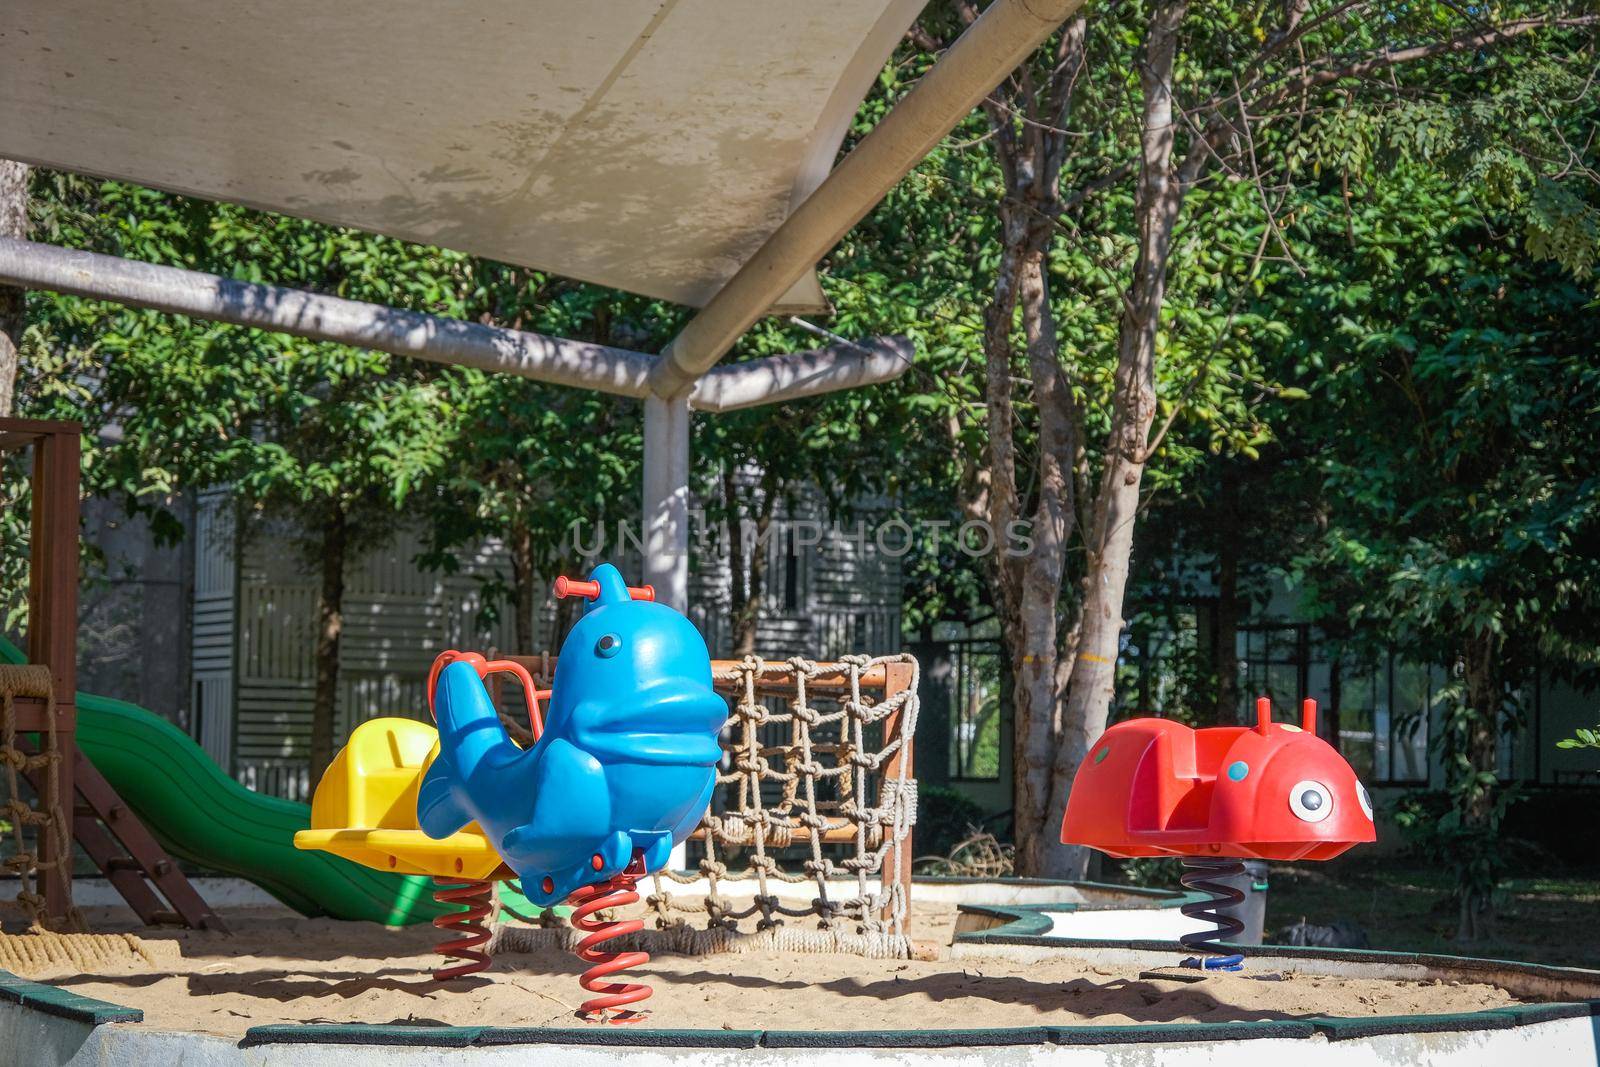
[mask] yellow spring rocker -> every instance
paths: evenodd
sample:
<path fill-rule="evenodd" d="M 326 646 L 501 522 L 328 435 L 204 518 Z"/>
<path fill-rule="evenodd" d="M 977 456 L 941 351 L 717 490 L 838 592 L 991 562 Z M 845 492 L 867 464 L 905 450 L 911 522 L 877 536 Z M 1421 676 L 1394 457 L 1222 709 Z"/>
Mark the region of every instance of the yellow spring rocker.
<path fill-rule="evenodd" d="M 475 821 L 442 840 L 428 837 L 417 822 L 418 787 L 440 750 L 438 730 L 431 725 L 402 717 L 373 718 L 357 727 L 320 780 L 313 797 L 310 829 L 297 832 L 293 842 L 298 849 L 326 851 L 371 868 L 434 878 L 436 901 L 464 906 L 467 910 L 435 918 L 434 925 L 461 935 L 437 946 L 441 954 L 464 962 L 436 969 L 434 979 L 442 981 L 482 971 L 490 958 L 481 948 L 491 937 L 484 921 L 490 914 L 494 882 L 516 878 Z M 518 674 L 528 698 L 531 723 L 536 737 L 542 725 L 538 702 L 549 694 L 536 691 L 526 670 L 512 661 L 488 662 L 475 653 L 446 652 L 435 662 L 428 684 L 430 708 L 434 683 L 442 667 L 458 658 L 470 661 L 482 677 L 499 670 Z"/>

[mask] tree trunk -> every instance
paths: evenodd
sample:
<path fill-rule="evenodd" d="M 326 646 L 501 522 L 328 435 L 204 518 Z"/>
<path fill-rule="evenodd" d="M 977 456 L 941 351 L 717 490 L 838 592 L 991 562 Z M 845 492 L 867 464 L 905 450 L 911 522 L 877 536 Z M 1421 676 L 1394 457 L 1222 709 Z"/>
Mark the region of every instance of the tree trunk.
<path fill-rule="evenodd" d="M 347 517 L 342 507 L 335 504 L 322 530 L 321 549 L 321 578 L 317 610 L 318 627 L 315 654 L 316 674 L 310 749 L 311 781 L 319 781 L 333 757 L 342 628 L 342 603 L 345 586 L 344 570 L 348 536 Z"/>
<path fill-rule="evenodd" d="M 1022 64 L 1004 86 L 983 101 L 1006 190 L 995 207 L 1001 227 L 1001 253 L 984 322 L 986 446 L 981 464 L 966 465 L 961 482 L 963 516 L 986 521 L 997 542 L 1005 543 L 1018 520 L 1026 519 L 1033 548 L 1027 555 L 992 554 L 993 601 L 1002 635 L 1002 698 L 1012 711 L 1011 745 L 1013 829 L 1018 874 L 1031 874 L 1055 843 L 1055 816 L 1049 809 L 1050 776 L 1065 678 L 1063 650 L 1075 647 L 1077 625 L 1061 630 L 1060 598 L 1076 511 L 1080 424 L 1071 385 L 1062 366 L 1047 284 L 1047 256 L 1062 209 L 1059 176 L 1075 140 L 1066 131 L 1075 88 L 1085 63 L 1086 19 L 1079 16 L 1062 27 L 1043 77 L 1031 59 Z M 1037 464 L 1028 463 L 1030 484 L 1019 494 L 1014 389 L 1029 381 L 1037 411 Z M 1019 307 L 1026 344 L 1027 376 L 1018 375 L 1013 341 Z M 919 26 L 912 31 L 913 40 L 931 53 L 944 45 Z M 979 18 L 978 4 L 963 1 L 956 9 L 968 24 Z"/>
<path fill-rule="evenodd" d="M 1239 549 L 1231 531 L 1239 513 L 1234 505 L 1237 487 L 1231 470 L 1224 470 L 1221 488 L 1222 522 L 1218 527 L 1220 534 L 1216 546 L 1216 568 L 1217 600 L 1214 641 L 1214 667 L 1218 678 L 1213 718 L 1214 724 L 1223 725 L 1239 722 L 1238 666 L 1237 639 L 1241 614 L 1238 587 Z"/>
<path fill-rule="evenodd" d="M 0 285 L 0 418 L 13 414 L 15 385 L 18 371 L 20 345 L 25 322 L 25 295 L 23 290 Z M 25 164 L 0 159 L 0 236 L 22 238 L 28 236 L 28 196 L 30 167 Z"/>
<path fill-rule="evenodd" d="M 1013 721 L 1012 754 L 1013 835 L 1018 873 L 1027 874 L 1036 845 L 1047 786 L 1055 692 L 1038 656 L 1054 657 L 1053 641 L 1047 649 L 1030 627 L 1038 612 L 1024 613 L 1025 566 L 1040 552 L 1037 545 L 1029 557 L 1015 558 L 994 554 L 994 599 L 1006 650 Z M 1026 231 L 1009 202 L 1000 206 L 1004 245 L 990 305 L 985 310 L 986 421 L 987 425 L 986 464 L 990 476 L 987 518 L 991 529 L 1001 537 L 1017 517 L 1013 389 L 1012 342 Z M 1048 609 L 1053 626 L 1054 601 Z"/>
<path fill-rule="evenodd" d="M 1329 695 L 1329 706 L 1319 717 L 1319 726 L 1323 728 L 1324 737 L 1334 749 L 1342 754 L 1342 661 L 1337 654 L 1330 659 L 1328 691 Z"/>
<path fill-rule="evenodd" d="M 1498 766 L 1499 723 L 1504 702 L 1501 639 L 1487 631 L 1468 641 L 1462 652 L 1465 689 L 1464 697 L 1471 712 L 1463 742 L 1467 766 L 1461 766 L 1447 756 L 1447 764 L 1456 764 L 1458 769 L 1446 780 L 1462 818 L 1464 829 L 1486 835 L 1493 833 L 1495 791 L 1477 778 L 1481 775 L 1495 776 Z M 1492 934 L 1492 890 L 1462 887 L 1457 938 L 1464 943 L 1480 940 Z"/>
<path fill-rule="evenodd" d="M 1140 75 L 1144 107 L 1139 184 L 1135 203 L 1139 233 L 1138 251 L 1120 328 L 1111 428 L 1086 551 L 1087 575 L 1081 625 L 1051 777 L 1049 811 L 1063 812 L 1076 770 L 1106 725 L 1113 689 L 1140 488 L 1156 406 L 1154 374 L 1156 336 L 1163 304 L 1172 231 L 1182 204 L 1183 190 L 1172 167 L 1175 128 L 1171 84 L 1179 28 L 1187 4 L 1182 0 L 1153 8 Z M 1049 877 L 1082 878 L 1088 857 L 1083 847 L 1048 849 L 1044 867 L 1036 873 Z"/>
<path fill-rule="evenodd" d="M 1025 764 L 1029 786 L 1015 812 L 1015 841 L 1018 870 L 1031 873 L 1048 870 L 1050 856 L 1059 849 L 1059 813 L 1048 804 L 1050 771 L 1060 720 L 1060 656 L 1059 607 L 1074 500 L 1073 464 L 1076 450 L 1076 415 L 1072 393 L 1061 368 L 1055 325 L 1048 292 L 1045 251 L 1049 242 L 1049 230 L 1034 230 L 1021 261 L 1019 294 L 1030 369 L 1039 416 L 1038 502 L 1032 520 L 1033 553 L 1023 561 L 1019 610 L 1022 655 L 1017 667 L 1018 691 L 1027 693 L 1027 719 L 1019 715 L 1017 722 L 1026 726 Z"/>
<path fill-rule="evenodd" d="M 742 514 L 740 509 L 736 473 L 733 462 L 724 463 L 722 475 L 722 486 L 724 510 L 727 518 L 729 574 L 730 578 L 729 605 L 730 649 L 736 649 L 740 643 L 740 622 L 743 609 L 747 601 L 747 579 Z"/>
<path fill-rule="evenodd" d="M 724 490 L 729 512 L 736 529 L 731 533 L 730 566 L 732 581 L 730 603 L 732 656 L 736 659 L 755 654 L 760 613 L 760 602 L 764 591 L 768 559 L 765 547 L 770 534 L 777 494 L 774 477 L 763 473 L 761 484 L 762 498 L 758 506 L 754 539 L 747 557 L 744 542 L 744 529 L 732 468 L 724 474 Z"/>
<path fill-rule="evenodd" d="M 524 520 L 514 520 L 511 526 L 508 546 L 513 577 L 513 594 L 514 630 L 517 654 L 531 655 L 536 653 L 534 627 L 537 604 L 535 586 L 539 579 L 535 571 L 532 530 Z"/>

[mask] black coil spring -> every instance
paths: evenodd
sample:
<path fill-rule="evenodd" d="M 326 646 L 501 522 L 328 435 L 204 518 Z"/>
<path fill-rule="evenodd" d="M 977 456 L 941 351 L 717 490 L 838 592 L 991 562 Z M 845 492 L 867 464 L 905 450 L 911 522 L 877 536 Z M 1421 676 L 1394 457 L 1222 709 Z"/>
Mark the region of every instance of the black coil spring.
<path fill-rule="evenodd" d="M 1207 893 L 1211 899 L 1187 902 L 1179 908 L 1184 916 L 1213 923 L 1217 929 L 1183 934 L 1179 942 L 1188 950 L 1217 955 L 1231 955 L 1232 951 L 1215 943 L 1233 938 L 1244 931 L 1244 923 L 1234 916 L 1218 909 L 1240 905 L 1245 899 L 1245 893 L 1234 885 L 1213 879 L 1234 877 L 1244 874 L 1245 868 L 1241 861 L 1229 858 L 1187 857 L 1183 859 L 1184 870 L 1179 880 L 1185 889 Z"/>

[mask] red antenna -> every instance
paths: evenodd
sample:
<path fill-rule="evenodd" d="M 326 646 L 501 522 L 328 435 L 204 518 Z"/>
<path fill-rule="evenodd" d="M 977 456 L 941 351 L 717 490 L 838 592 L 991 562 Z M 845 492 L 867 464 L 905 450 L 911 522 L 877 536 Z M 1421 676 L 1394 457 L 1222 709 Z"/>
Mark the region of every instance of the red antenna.
<path fill-rule="evenodd" d="M 1301 716 L 1301 727 L 1304 732 L 1315 735 L 1316 729 L 1317 702 L 1310 697 L 1302 701 Z"/>
<path fill-rule="evenodd" d="M 1272 711 L 1270 698 L 1263 696 L 1256 699 L 1257 731 L 1263 735 L 1268 735 L 1272 719 Z"/>
<path fill-rule="evenodd" d="M 573 579 L 561 576 L 555 579 L 554 593 L 557 598 L 565 598 L 571 596 L 579 596 L 592 601 L 600 596 L 600 587 L 598 582 Z M 655 601 L 655 592 L 652 585 L 637 587 L 627 587 L 632 600 Z"/>

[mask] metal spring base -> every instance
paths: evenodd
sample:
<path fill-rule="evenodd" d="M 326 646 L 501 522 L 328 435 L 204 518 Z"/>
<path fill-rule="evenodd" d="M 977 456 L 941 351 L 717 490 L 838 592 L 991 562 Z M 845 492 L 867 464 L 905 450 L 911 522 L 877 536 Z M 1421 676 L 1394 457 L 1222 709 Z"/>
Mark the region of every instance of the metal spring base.
<path fill-rule="evenodd" d="M 442 982 L 484 971 L 489 967 L 490 955 L 481 948 L 490 941 L 491 934 L 485 923 L 492 911 L 493 885 L 487 881 L 457 882 L 435 877 L 434 900 L 440 903 L 464 906 L 466 910 L 437 916 L 432 921 L 436 928 L 457 933 L 460 937 L 440 942 L 435 949 L 448 959 L 459 959 L 465 962 L 440 967 L 433 972 L 433 981 Z"/>
<path fill-rule="evenodd" d="M 647 964 L 651 956 L 643 951 L 609 952 L 599 948 L 604 942 L 643 931 L 645 923 L 639 919 L 602 921 L 594 913 L 635 903 L 640 899 L 636 889 L 637 880 L 645 873 L 638 859 L 625 870 L 599 885 L 583 887 L 573 892 L 568 899 L 574 907 L 570 922 L 586 934 L 574 950 L 583 961 L 592 965 L 579 979 L 582 988 L 598 995 L 584 1002 L 576 1013 L 580 1019 L 618 1024 L 636 1022 L 646 1018 L 646 1013 L 632 1010 L 614 1011 L 627 1005 L 643 1001 L 652 995 L 652 988 L 642 983 L 605 981 L 609 976 Z"/>
<path fill-rule="evenodd" d="M 1241 970 L 1244 956 L 1223 948 L 1215 943 L 1231 939 L 1244 931 L 1244 924 L 1237 917 L 1218 909 L 1240 905 L 1245 899 L 1245 894 L 1234 885 L 1213 879 L 1241 876 L 1246 869 L 1241 861 L 1229 858 L 1185 857 L 1180 882 L 1184 888 L 1208 894 L 1212 899 L 1188 902 L 1180 906 L 1182 915 L 1214 924 L 1214 930 L 1182 934 L 1179 939 L 1185 948 L 1205 955 L 1185 959 L 1180 966 L 1209 970 Z"/>

